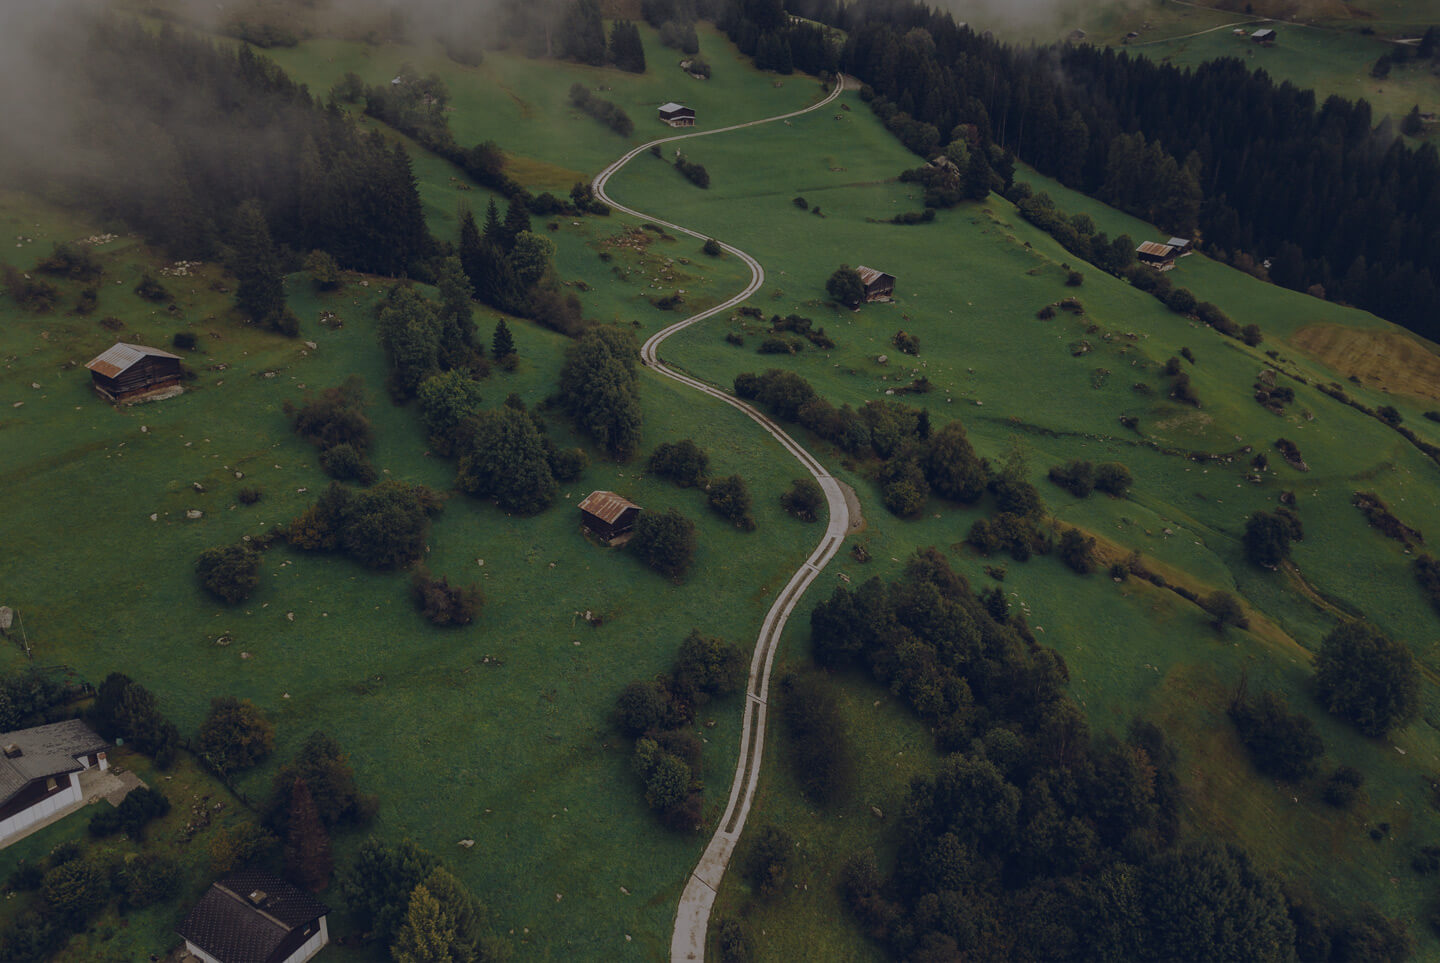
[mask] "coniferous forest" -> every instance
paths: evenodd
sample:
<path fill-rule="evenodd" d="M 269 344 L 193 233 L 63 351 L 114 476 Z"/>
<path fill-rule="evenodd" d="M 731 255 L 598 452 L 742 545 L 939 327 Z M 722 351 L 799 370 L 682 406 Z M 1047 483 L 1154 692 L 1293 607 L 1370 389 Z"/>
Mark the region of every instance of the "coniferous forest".
<path fill-rule="evenodd" d="M 1189 71 L 1089 45 L 1014 48 L 975 33 L 949 16 L 909 0 L 864 0 L 841 6 L 830 0 L 734 0 L 717 18 L 730 37 L 761 66 L 770 66 L 779 42 L 796 69 L 814 73 L 840 68 L 872 88 L 876 110 L 907 147 L 928 158 L 956 138 L 978 145 L 997 144 L 1046 175 L 1179 234 L 1199 232 L 1209 252 L 1286 286 L 1365 308 L 1432 339 L 1440 336 L 1435 306 L 1440 290 L 1440 155 L 1432 145 L 1409 148 L 1388 118 L 1377 123 L 1367 102 L 1331 97 L 1317 105 L 1314 92 L 1279 82 L 1231 57 Z M 819 27 L 786 22 L 786 11 L 849 31 L 842 50 L 818 41 Z"/>

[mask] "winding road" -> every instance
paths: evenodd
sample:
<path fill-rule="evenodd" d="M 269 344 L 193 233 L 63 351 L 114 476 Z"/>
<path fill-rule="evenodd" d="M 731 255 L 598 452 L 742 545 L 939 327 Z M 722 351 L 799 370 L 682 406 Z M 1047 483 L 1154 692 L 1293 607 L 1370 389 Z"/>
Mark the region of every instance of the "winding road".
<path fill-rule="evenodd" d="M 739 756 L 727 807 L 710 841 L 685 886 L 677 911 L 671 946 L 671 961 L 703 960 L 708 923 L 716 893 L 741 834 L 758 784 L 764 745 L 770 673 L 776 648 L 787 620 L 805 590 L 837 552 L 850 526 L 850 515 L 842 485 L 829 474 L 821 463 L 770 418 L 750 405 L 713 386 L 671 368 L 658 358 L 658 349 L 665 340 L 684 328 L 737 306 L 761 288 L 765 278 L 764 268 L 754 257 L 729 244 L 716 242 L 751 268 L 751 281 L 740 293 L 718 305 L 688 317 L 653 334 L 641 348 L 642 360 L 651 370 L 742 411 L 790 452 L 820 484 L 828 503 L 829 521 L 823 538 L 777 596 L 761 626 L 748 677 Z M 632 159 L 653 146 L 696 137 L 708 136 L 781 120 L 822 108 L 834 101 L 844 89 L 843 75 L 827 97 L 808 108 L 728 127 L 661 138 L 635 148 L 603 170 L 592 183 L 596 195 L 612 208 L 704 241 L 708 236 L 620 204 L 606 193 L 606 182 Z"/>

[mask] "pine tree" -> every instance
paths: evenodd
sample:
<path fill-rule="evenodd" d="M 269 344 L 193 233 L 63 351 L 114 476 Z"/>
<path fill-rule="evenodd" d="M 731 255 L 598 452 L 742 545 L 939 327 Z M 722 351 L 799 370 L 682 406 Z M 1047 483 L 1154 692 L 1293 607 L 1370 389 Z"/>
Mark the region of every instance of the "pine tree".
<path fill-rule="evenodd" d="M 256 201 L 245 201 L 237 210 L 231 243 L 234 252 L 232 268 L 237 277 L 236 306 L 256 323 L 274 328 L 280 323 L 285 311 L 283 280 L 278 254 L 271 238 L 265 218 Z"/>
<path fill-rule="evenodd" d="M 528 212 L 523 201 L 518 198 L 512 198 L 509 203 L 503 224 L 500 233 L 501 247 L 507 255 L 513 250 L 516 239 L 520 233 L 531 231 L 531 224 Z"/>
<path fill-rule="evenodd" d="M 441 323 L 440 338 L 440 359 L 443 367 L 448 369 L 464 365 L 474 353 L 483 355 L 483 347 L 477 339 L 471 300 L 471 286 L 462 268 L 459 258 L 453 256 L 443 259 L 437 272 L 436 283 L 441 299 L 439 314 Z"/>
<path fill-rule="evenodd" d="M 438 963 L 454 960 L 473 960 L 473 952 L 464 956 L 455 922 L 442 904 L 422 882 L 411 893 L 405 920 L 399 929 L 392 947 L 392 954 L 396 963 Z"/>
<path fill-rule="evenodd" d="M 315 892 L 322 890 L 328 885 L 333 869 L 330 839 L 321 820 L 312 795 L 304 779 L 298 777 L 293 784 L 288 815 L 289 829 L 285 843 L 284 857 L 287 874 L 301 885 Z"/>
<path fill-rule="evenodd" d="M 479 277 L 482 266 L 482 239 L 473 214 L 468 207 L 462 207 L 460 213 L 459 256 L 462 269 L 470 283 L 473 296 L 479 297 Z"/>
<path fill-rule="evenodd" d="M 492 342 L 492 355 L 497 361 L 505 358 L 515 353 L 515 348 L 512 334 L 504 318 L 499 318 L 495 326 Z"/>
<path fill-rule="evenodd" d="M 645 72 L 646 66 L 643 46 L 638 29 L 633 23 L 627 20 L 617 20 L 612 27 L 610 42 L 610 57 L 617 67 L 628 72 L 639 73 Z"/>
<path fill-rule="evenodd" d="M 492 197 L 487 208 L 485 223 L 482 233 L 483 240 L 498 247 L 503 245 L 503 231 L 502 224 L 495 201 Z"/>

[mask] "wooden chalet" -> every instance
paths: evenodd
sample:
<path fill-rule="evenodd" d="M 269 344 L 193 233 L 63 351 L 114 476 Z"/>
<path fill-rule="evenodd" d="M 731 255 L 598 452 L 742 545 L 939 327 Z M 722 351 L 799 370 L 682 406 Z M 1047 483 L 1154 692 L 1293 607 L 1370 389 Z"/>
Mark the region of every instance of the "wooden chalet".
<path fill-rule="evenodd" d="M 1261 28 L 1253 32 L 1250 36 L 1252 41 L 1263 46 L 1271 46 L 1277 41 L 1277 35 L 1275 30 L 1270 28 Z"/>
<path fill-rule="evenodd" d="M 149 395 L 180 386 L 182 375 L 180 356 L 149 347 L 118 342 L 110 348 L 89 362 L 86 367 L 91 371 L 94 389 L 110 401 L 132 400 L 144 395 Z"/>
<path fill-rule="evenodd" d="M 189 953 L 207 963 L 305 963 L 328 943 L 327 915 L 331 910 L 315 897 L 270 874 L 255 870 L 239 870 L 213 884 L 177 929 Z"/>
<path fill-rule="evenodd" d="M 1177 257 L 1191 253 L 1193 249 L 1193 241 L 1190 239 L 1171 236 L 1165 244 L 1174 249 Z"/>
<path fill-rule="evenodd" d="M 108 744 L 77 719 L 0 734 L 0 814 L 0 847 L 33 825 L 84 801 L 78 774 L 90 769 L 105 770 L 108 766 L 106 751 Z"/>
<path fill-rule="evenodd" d="M 608 543 L 633 529 L 637 518 L 642 509 L 636 504 L 613 492 L 600 490 L 591 493 L 579 505 L 583 527 Z"/>
<path fill-rule="evenodd" d="M 671 102 L 658 107 L 658 115 L 660 120 L 672 127 L 693 127 L 695 123 L 695 110 L 677 103 Z"/>
<path fill-rule="evenodd" d="M 865 302 L 889 300 L 893 295 L 896 279 L 893 275 L 871 268 L 862 265 L 855 268 L 865 287 Z"/>
<path fill-rule="evenodd" d="M 1136 258 L 1141 262 L 1163 270 L 1173 266 L 1177 254 L 1175 248 L 1167 244 L 1147 241 L 1140 244 L 1136 249 Z"/>

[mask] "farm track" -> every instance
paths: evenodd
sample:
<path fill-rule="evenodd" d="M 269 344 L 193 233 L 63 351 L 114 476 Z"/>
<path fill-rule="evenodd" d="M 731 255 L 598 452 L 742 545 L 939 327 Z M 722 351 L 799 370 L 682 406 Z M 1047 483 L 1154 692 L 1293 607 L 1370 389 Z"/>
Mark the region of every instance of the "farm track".
<path fill-rule="evenodd" d="M 821 542 L 789 580 L 765 616 L 757 639 L 748 677 L 739 756 L 727 806 L 710 841 L 685 886 L 677 911 L 671 946 L 671 961 L 703 960 L 709 919 L 718 888 L 748 817 L 761 770 L 767 717 L 767 702 L 772 663 L 784 626 L 800 597 L 838 550 L 849 528 L 850 514 L 841 484 L 829 474 L 823 465 L 774 421 L 754 407 L 712 385 L 670 367 L 658 358 L 658 348 L 666 339 L 685 328 L 737 306 L 759 290 L 765 279 L 764 269 L 756 258 L 727 243 L 717 241 L 722 249 L 739 258 L 751 269 L 751 281 L 740 293 L 718 305 L 688 317 L 653 334 L 641 348 L 642 362 L 650 369 L 741 411 L 780 443 L 817 480 L 826 495 L 830 518 Z M 828 96 L 808 108 L 728 127 L 661 138 L 634 148 L 602 171 L 592 182 L 596 195 L 612 207 L 630 215 L 705 241 L 706 235 L 619 204 L 605 192 L 606 182 L 632 159 L 656 145 L 732 131 L 791 118 L 830 105 L 845 88 L 843 75 Z"/>

